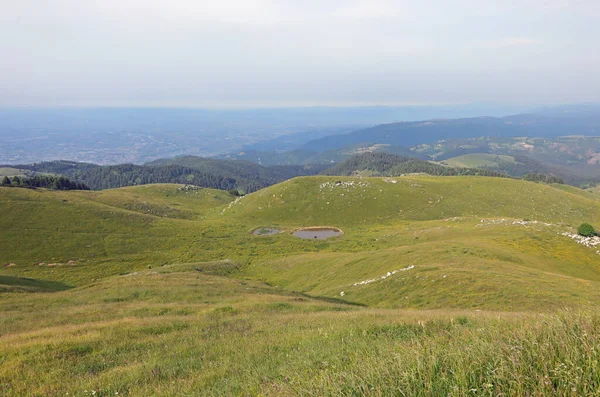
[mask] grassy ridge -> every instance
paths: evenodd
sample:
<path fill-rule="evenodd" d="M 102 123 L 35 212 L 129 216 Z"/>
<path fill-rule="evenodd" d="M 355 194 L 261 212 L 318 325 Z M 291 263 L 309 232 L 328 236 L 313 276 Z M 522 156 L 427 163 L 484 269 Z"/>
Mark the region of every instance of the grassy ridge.
<path fill-rule="evenodd" d="M 419 221 L 460 217 L 507 217 L 577 225 L 587 219 L 598 219 L 600 211 L 597 203 L 578 195 L 546 185 L 499 178 L 471 177 L 446 177 L 413 176 L 409 177 L 381 178 L 323 177 L 296 178 L 247 196 L 226 210 L 225 217 L 230 219 L 243 218 L 259 223 L 272 222 L 284 225 L 308 226 L 312 224 L 351 225 L 388 223 L 395 221 Z"/>

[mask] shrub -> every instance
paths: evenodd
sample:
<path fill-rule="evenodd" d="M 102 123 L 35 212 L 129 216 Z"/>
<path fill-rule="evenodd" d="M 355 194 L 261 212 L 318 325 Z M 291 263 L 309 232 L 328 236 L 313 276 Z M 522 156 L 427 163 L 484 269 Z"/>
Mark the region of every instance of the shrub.
<path fill-rule="evenodd" d="M 589 237 L 595 236 L 596 234 L 595 230 L 593 226 L 587 223 L 584 223 L 579 226 L 578 230 L 578 234 L 582 236 Z"/>
<path fill-rule="evenodd" d="M 231 189 L 230 191 L 229 189 L 229 194 L 231 194 L 233 196 L 240 197 L 245 195 L 246 194 L 243 190 L 239 189 Z"/>

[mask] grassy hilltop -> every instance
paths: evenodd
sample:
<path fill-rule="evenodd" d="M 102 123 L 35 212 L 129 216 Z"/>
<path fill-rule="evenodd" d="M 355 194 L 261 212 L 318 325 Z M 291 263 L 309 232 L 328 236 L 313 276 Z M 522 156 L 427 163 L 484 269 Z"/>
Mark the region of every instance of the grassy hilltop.
<path fill-rule="evenodd" d="M 468 177 L 436 177 L 415 175 L 394 178 L 300 177 L 239 198 L 222 191 L 173 185 L 150 185 L 100 191 L 58 191 L 0 188 L 0 311 L 0 395 L 133 395 L 259 394 L 264 395 L 404 395 L 591 394 L 600 387 L 597 351 L 600 335 L 600 259 L 597 248 L 568 236 L 580 223 L 600 220 L 600 202 L 594 192 L 502 178 Z M 331 226 L 343 229 L 344 235 L 328 240 L 301 240 L 289 232 L 305 226 Z M 254 236 L 252 231 L 265 226 L 281 229 L 280 235 Z"/>

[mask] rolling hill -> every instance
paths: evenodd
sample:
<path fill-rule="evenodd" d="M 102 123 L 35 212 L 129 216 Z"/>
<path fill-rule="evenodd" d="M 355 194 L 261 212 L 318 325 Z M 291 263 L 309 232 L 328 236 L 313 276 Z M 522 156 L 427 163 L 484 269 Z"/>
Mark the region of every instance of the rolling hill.
<path fill-rule="evenodd" d="M 398 177 L 307 176 L 295 178 L 238 198 L 219 190 L 171 184 L 147 185 L 97 191 L 59 191 L 0 188 L 0 311 L 0 385 L 3 395 L 91 394 L 106 395 L 191 394 L 200 389 L 208 395 L 385 394 L 399 390 L 409 395 L 486 393 L 531 394 L 588 394 L 597 387 L 594 345 L 600 342 L 600 261 L 596 237 L 584 241 L 573 233 L 582 221 L 598 225 L 600 201 L 595 193 L 568 186 L 556 186 L 506 178 L 413 175 Z M 299 239 L 290 232 L 306 226 L 331 226 L 343 229 L 344 235 L 326 240 Z M 255 228 L 276 227 L 281 234 L 253 235 Z"/>
<path fill-rule="evenodd" d="M 151 185 L 95 192 L 83 191 L 67 192 L 1 188 L 5 212 L 1 220 L 3 237 L 0 243 L 1 263 L 18 265 L 2 268 L 6 275 L 61 282 L 74 286 L 91 279 L 149 266 L 226 259 L 239 260 L 246 272 L 259 265 L 271 275 L 267 261 L 298 255 L 311 263 L 319 263 L 321 256 L 357 259 L 356 275 L 347 268 L 344 276 L 357 280 L 376 276 L 384 269 L 380 266 L 371 269 L 362 265 L 365 250 L 370 258 L 396 256 L 399 264 L 411 265 L 415 254 L 424 268 L 471 258 L 477 266 L 488 260 L 507 269 L 506 277 L 516 274 L 515 266 L 550 273 L 554 276 L 584 278 L 594 284 L 597 280 L 597 253 L 562 235 L 584 221 L 593 222 L 600 217 L 600 205 L 592 194 L 574 189 L 578 194 L 551 186 L 503 178 L 410 176 L 404 177 L 362 178 L 321 176 L 297 178 L 239 198 L 222 191 L 174 185 Z M 339 227 L 346 233 L 338 239 L 315 242 L 301 240 L 286 233 L 262 238 L 254 236 L 249 232 L 260 227 L 274 227 L 289 231 L 299 227 L 324 225 Z M 516 292 L 504 305 L 512 309 L 540 303 Z M 414 302 L 395 298 L 386 306 L 411 306 Z M 355 301 L 371 305 L 384 304 L 376 298 L 362 298 Z M 318 290 L 319 294 L 333 298 L 340 292 Z M 432 298 L 427 307 L 444 307 L 441 301 Z M 566 300 L 557 296 L 549 299 L 557 305 Z M 313 286 L 320 284 L 310 277 L 306 280 Z M 498 289 L 507 281 L 497 280 Z M 483 307 L 497 307 L 488 301 Z M 585 257 L 590 265 L 579 262 Z M 571 272 L 586 269 L 584 273 Z"/>

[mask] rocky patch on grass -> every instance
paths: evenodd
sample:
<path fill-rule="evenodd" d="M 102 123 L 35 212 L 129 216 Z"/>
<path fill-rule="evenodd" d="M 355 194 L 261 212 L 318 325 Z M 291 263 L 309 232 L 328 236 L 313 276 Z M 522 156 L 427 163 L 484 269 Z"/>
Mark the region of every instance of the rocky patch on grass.
<path fill-rule="evenodd" d="M 233 206 L 239 203 L 245 196 L 240 196 L 230 203 L 229 204 L 229 205 L 222 210 L 222 214 L 224 214 L 225 213 L 227 209 L 231 209 L 232 207 Z"/>
<path fill-rule="evenodd" d="M 357 181 L 352 180 L 350 181 L 344 181 L 326 182 L 321 184 L 319 188 L 321 192 L 325 190 L 342 189 L 346 189 L 346 191 L 350 191 L 351 189 L 369 187 L 369 182 Z"/>
<path fill-rule="evenodd" d="M 374 282 L 384 280 L 400 272 L 411 270 L 415 268 L 414 264 L 407 267 L 389 272 L 382 276 L 377 278 L 366 280 L 352 284 L 354 286 L 365 285 L 370 284 Z"/>
<path fill-rule="evenodd" d="M 177 190 L 181 192 L 197 192 L 203 190 L 204 188 L 194 185 L 187 185 L 187 184 L 178 188 Z"/>
<path fill-rule="evenodd" d="M 507 219 L 501 218 L 503 219 L 481 219 L 479 224 L 476 226 L 499 225 L 514 225 L 527 226 L 540 225 L 549 227 L 550 226 L 556 226 L 556 225 L 549 223 L 539 221 L 521 220 L 515 220 Z"/>
<path fill-rule="evenodd" d="M 564 232 L 560 235 L 565 236 L 570 238 L 579 244 L 583 245 L 589 248 L 594 248 L 599 245 L 600 245 L 600 237 L 596 236 L 588 237 L 582 236 L 578 234 L 569 232 Z M 600 251 L 596 252 L 600 254 Z"/>
<path fill-rule="evenodd" d="M 38 263 L 38 266 L 57 267 L 64 266 L 75 266 L 77 265 L 76 261 L 72 260 L 70 260 L 65 263 L 57 262 L 50 263 L 42 262 Z"/>

